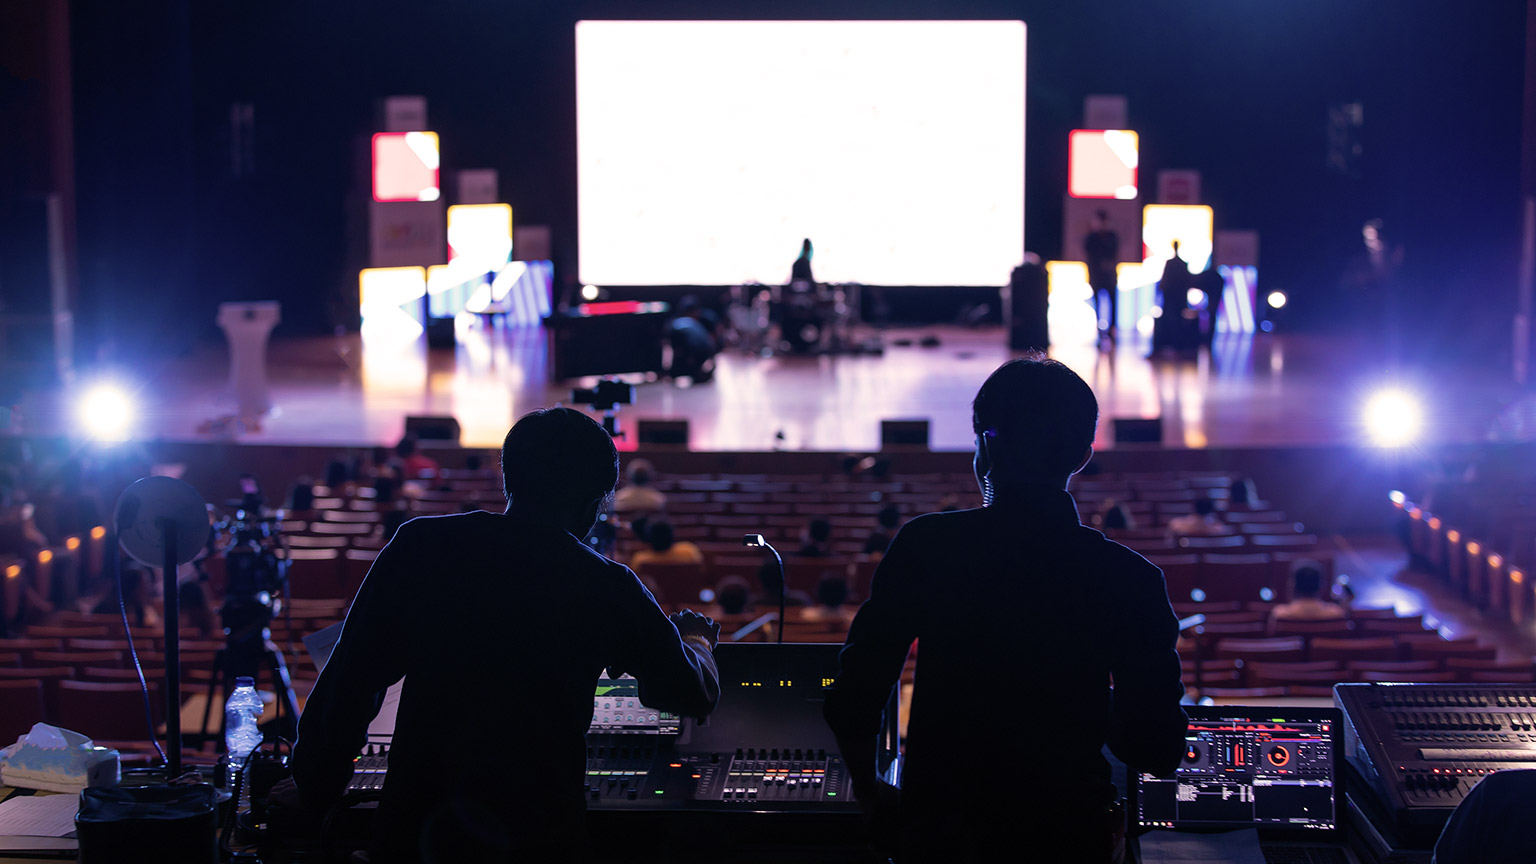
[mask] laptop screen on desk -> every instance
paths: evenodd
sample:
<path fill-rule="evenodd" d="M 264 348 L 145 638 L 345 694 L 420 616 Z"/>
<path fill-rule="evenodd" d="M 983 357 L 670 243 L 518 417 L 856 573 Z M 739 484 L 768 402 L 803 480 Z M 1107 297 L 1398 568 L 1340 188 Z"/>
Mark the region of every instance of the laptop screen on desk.
<path fill-rule="evenodd" d="M 1190 707 L 1184 758 L 1174 775 L 1163 779 L 1139 772 L 1134 774 L 1136 791 L 1134 819 L 1140 829 L 1229 829 L 1248 828 L 1301 833 L 1332 832 L 1339 828 L 1338 764 L 1341 753 L 1339 714 L 1335 709 L 1288 709 L 1238 706 Z"/>

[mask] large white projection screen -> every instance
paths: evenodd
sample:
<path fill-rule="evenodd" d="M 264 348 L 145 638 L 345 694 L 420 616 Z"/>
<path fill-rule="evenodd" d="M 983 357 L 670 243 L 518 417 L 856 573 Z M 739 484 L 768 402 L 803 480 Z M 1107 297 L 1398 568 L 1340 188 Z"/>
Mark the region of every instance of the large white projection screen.
<path fill-rule="evenodd" d="M 1020 21 L 582 21 L 576 26 L 580 280 L 599 285 L 720 285 L 785 282 L 804 237 L 813 240 L 817 281 L 899 286 L 987 286 L 1004 284 L 1024 250 L 1025 24 Z"/>

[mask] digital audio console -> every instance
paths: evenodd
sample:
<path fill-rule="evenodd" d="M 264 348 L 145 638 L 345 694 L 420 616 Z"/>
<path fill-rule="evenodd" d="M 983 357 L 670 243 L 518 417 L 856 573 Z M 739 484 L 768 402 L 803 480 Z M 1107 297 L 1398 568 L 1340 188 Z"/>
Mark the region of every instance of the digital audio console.
<path fill-rule="evenodd" d="M 587 738 L 586 785 L 589 811 L 639 811 L 841 813 L 853 816 L 859 813 L 836 741 L 822 719 L 823 692 L 835 674 L 839 644 L 721 644 L 715 654 L 722 689 L 718 709 L 702 721 L 682 718 L 641 705 L 635 679 L 602 677 L 595 692 L 593 717 Z M 373 745 L 355 762 L 351 791 L 380 790 L 387 768 L 387 746 Z M 894 754 L 894 734 L 887 737 L 886 766 Z M 894 695 L 888 714 L 895 717 Z"/>
<path fill-rule="evenodd" d="M 1536 768 L 1536 686 L 1509 684 L 1341 684 L 1334 687 L 1335 701 L 1344 714 L 1345 750 L 1351 765 L 1362 775 L 1394 830 L 1404 842 L 1419 846 L 1431 846 L 1452 810 L 1483 776 L 1505 768 Z"/>

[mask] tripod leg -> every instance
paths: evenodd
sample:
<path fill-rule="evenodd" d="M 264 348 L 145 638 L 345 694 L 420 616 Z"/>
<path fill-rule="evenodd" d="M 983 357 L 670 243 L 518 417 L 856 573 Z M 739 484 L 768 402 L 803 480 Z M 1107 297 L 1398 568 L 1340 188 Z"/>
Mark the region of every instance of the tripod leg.
<path fill-rule="evenodd" d="M 211 710 L 217 685 L 223 684 L 227 694 L 227 649 L 220 649 L 215 656 L 213 674 L 209 676 L 202 722 L 199 731 L 205 740 L 209 733 L 208 729 Z M 224 728 L 223 712 L 221 711 L 220 729 L 217 741 L 222 742 L 224 738 Z"/>
<path fill-rule="evenodd" d="M 299 714 L 296 698 L 282 653 L 269 639 L 266 646 L 266 660 L 273 679 L 279 717 L 286 711 L 288 729 L 279 732 L 290 731 L 289 737 L 296 737 L 297 725 Z"/>

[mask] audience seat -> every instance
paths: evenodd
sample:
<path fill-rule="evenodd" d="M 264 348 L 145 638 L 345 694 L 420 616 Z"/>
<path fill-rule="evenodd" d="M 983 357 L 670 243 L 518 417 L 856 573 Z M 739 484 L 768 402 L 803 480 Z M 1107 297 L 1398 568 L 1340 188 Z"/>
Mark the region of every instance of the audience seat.
<path fill-rule="evenodd" d="M 138 683 L 113 683 L 65 680 L 58 683 L 58 725 L 78 732 L 94 739 L 124 740 L 147 739 L 150 732 L 145 720 L 143 691 Z M 147 681 L 152 722 L 157 726 L 163 721 L 164 709 L 157 681 Z"/>
<path fill-rule="evenodd" d="M 1392 637 L 1371 637 L 1339 638 L 1321 636 L 1312 638 L 1309 643 L 1309 656 L 1311 660 L 1363 661 L 1394 661 L 1400 659 L 1401 653 L 1398 643 Z"/>
<path fill-rule="evenodd" d="M 48 716 L 45 707 L 43 682 L 35 678 L 19 679 L 0 679 L 0 746 L 9 746 L 36 723 L 45 721 Z"/>

